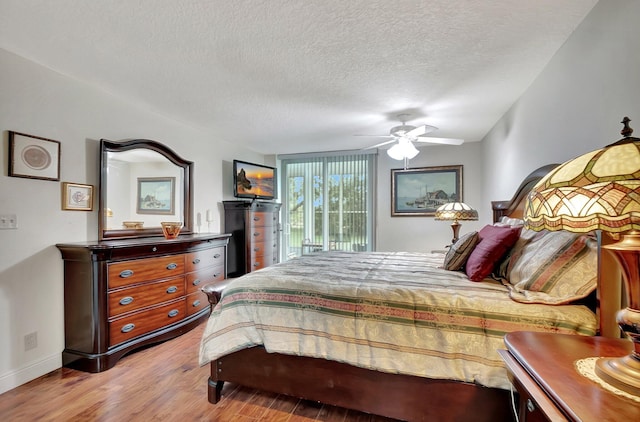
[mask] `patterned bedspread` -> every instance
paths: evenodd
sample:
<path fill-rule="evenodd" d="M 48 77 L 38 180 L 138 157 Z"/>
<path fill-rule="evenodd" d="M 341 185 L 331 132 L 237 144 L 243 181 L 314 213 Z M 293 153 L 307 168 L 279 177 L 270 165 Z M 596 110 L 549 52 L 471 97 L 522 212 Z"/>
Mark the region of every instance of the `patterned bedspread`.
<path fill-rule="evenodd" d="M 587 307 L 576 305 L 556 306 L 518 303 L 510 299 L 507 288 L 497 281 L 470 282 L 462 272 L 451 272 L 439 268 L 444 255 L 398 252 L 325 252 L 301 257 L 248 274 L 232 281 L 209 319 L 201 342 L 200 365 L 235 351 L 262 344 L 267 351 L 335 360 L 374 370 L 433 378 L 452 379 L 505 389 L 509 387 L 506 371 L 496 350 L 504 347 L 503 336 L 509 331 L 528 330 L 595 335 L 596 317 Z"/>

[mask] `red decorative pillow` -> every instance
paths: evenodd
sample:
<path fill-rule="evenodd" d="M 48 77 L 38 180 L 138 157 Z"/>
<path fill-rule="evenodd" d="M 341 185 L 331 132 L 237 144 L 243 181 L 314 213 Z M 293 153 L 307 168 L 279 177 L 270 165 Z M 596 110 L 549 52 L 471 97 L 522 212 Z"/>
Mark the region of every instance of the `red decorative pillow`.
<path fill-rule="evenodd" d="M 488 225 L 480 230 L 479 235 L 480 239 L 466 262 L 465 271 L 468 277 L 472 281 L 481 281 L 493 272 L 495 266 L 499 263 L 501 259 L 513 246 L 519 238 L 521 227 L 501 227 Z"/>

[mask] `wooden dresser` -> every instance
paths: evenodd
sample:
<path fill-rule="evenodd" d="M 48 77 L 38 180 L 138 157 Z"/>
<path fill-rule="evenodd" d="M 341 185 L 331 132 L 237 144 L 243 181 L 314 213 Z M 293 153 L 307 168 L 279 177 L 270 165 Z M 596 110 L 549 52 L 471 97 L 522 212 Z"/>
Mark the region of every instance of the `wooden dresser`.
<path fill-rule="evenodd" d="M 63 365 L 90 372 L 99 372 L 112 368 L 123 355 L 137 348 L 178 336 L 194 328 L 208 316 L 209 308 L 207 297 L 200 289 L 205 283 L 222 282 L 226 277 L 226 250 L 230 234 L 182 235 L 172 241 L 157 237 L 62 244 L 57 244 L 64 260 L 65 346 L 63 353 Z"/>
<path fill-rule="evenodd" d="M 255 200 L 256 201 L 223 201 L 225 211 L 224 216 L 225 232 L 233 234 L 229 243 L 228 254 L 228 272 L 230 277 L 236 277 L 271 265 L 279 262 L 279 211 L 282 204 Z"/>

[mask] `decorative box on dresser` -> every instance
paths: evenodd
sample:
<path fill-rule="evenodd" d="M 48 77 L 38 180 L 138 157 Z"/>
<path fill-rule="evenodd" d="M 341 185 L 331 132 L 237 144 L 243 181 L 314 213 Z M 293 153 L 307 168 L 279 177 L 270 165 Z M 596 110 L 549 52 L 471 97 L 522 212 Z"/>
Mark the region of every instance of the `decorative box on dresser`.
<path fill-rule="evenodd" d="M 224 209 L 224 220 L 225 232 L 232 234 L 229 244 L 228 253 L 228 273 L 230 277 L 236 277 L 274 264 L 279 262 L 279 212 L 281 204 L 272 202 L 260 201 L 223 201 Z"/>
<path fill-rule="evenodd" d="M 226 277 L 226 250 L 230 234 L 191 234 L 168 240 L 160 237 L 61 244 L 57 244 L 64 261 L 65 347 L 63 354 L 63 365 L 90 372 L 99 372 L 112 368 L 124 354 L 143 346 L 175 337 L 192 329 L 209 316 L 209 304 L 207 297 L 200 289 L 204 284 L 222 282 Z"/>

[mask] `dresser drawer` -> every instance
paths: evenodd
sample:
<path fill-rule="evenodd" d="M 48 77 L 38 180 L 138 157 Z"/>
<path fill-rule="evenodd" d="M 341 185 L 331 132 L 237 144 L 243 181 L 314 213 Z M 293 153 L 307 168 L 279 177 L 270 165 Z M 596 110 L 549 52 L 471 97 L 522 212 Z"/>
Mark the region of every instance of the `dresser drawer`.
<path fill-rule="evenodd" d="M 249 216 L 249 220 L 248 224 L 251 229 L 259 227 L 273 227 L 277 225 L 278 219 L 277 215 L 271 212 L 251 212 Z"/>
<path fill-rule="evenodd" d="M 146 281 L 168 278 L 184 274 L 184 255 L 174 255 L 172 256 L 160 257 L 118 262 L 108 264 L 108 288 L 111 289 L 135 284 Z"/>
<path fill-rule="evenodd" d="M 165 280 L 141 285 L 134 287 L 115 290 L 108 293 L 108 316 L 111 317 L 157 304 L 168 301 L 173 300 L 185 295 L 185 277 L 181 276 L 174 278 Z"/>
<path fill-rule="evenodd" d="M 186 275 L 186 284 L 187 294 L 195 291 L 200 289 L 204 285 L 211 282 L 220 281 L 224 280 L 225 275 L 224 272 L 224 266 L 222 265 L 220 266 L 210 267 L 202 269 L 198 271 L 193 272 Z"/>
<path fill-rule="evenodd" d="M 224 266 L 225 262 L 225 248 L 221 247 L 198 251 L 186 254 L 185 264 L 186 268 L 186 272 L 190 272 L 195 271 L 201 268 L 212 266 Z"/>
<path fill-rule="evenodd" d="M 187 316 L 189 316 L 201 311 L 201 310 L 209 307 L 208 299 L 206 294 L 198 290 L 198 291 L 188 295 L 186 298 L 186 308 Z"/>
<path fill-rule="evenodd" d="M 115 319 L 109 321 L 109 345 L 112 346 L 141 335 L 166 326 L 184 319 L 186 315 L 186 299 L 183 297 L 182 299 L 160 306 Z"/>

